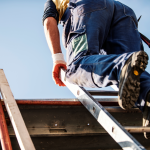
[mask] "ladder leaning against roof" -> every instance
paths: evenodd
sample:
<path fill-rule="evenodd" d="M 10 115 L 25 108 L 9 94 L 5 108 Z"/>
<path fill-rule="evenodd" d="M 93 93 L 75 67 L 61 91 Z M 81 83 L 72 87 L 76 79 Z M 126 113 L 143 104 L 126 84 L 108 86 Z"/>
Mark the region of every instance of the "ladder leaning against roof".
<path fill-rule="evenodd" d="M 15 134 L 19 144 L 21 150 L 35 150 L 35 148 L 32 141 L 30 136 L 26 127 L 23 119 L 17 104 L 12 93 L 7 80 L 3 70 L 1 68 L 0 70 L 0 91 L 3 97 L 4 102 L 10 119 L 15 132 Z M 7 146 L 7 143 L 4 141 L 5 142 L 3 146 L 3 143 L 2 146 L 3 150 L 8 150 L 12 149 L 11 146 Z M 4 136 L 0 137 L 1 138 L 5 137 Z M 1 139 L 1 143 L 2 141 L 4 139 Z M 9 139 L 8 140 L 9 142 Z"/>
<path fill-rule="evenodd" d="M 78 99 L 86 108 L 93 116 L 99 123 L 110 135 L 124 150 L 130 149 L 133 150 L 145 150 L 145 148 L 129 133 L 118 123 L 116 119 L 114 119 L 112 115 L 100 104 L 90 95 L 88 91 L 87 91 L 83 88 L 76 85 L 71 84 L 67 81 L 66 80 L 65 76 L 65 72 L 62 68 L 60 74 L 61 79 L 69 89 Z M 116 95 L 116 92 L 112 92 L 112 95 Z M 91 92 L 90 92 L 91 94 L 93 93 Z M 144 128 L 141 129 L 144 130 Z"/>

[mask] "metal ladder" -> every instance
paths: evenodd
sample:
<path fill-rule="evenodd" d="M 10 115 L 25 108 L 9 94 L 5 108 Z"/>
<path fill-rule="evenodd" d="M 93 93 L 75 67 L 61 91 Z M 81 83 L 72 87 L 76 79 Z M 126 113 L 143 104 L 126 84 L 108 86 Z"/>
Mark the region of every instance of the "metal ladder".
<path fill-rule="evenodd" d="M 99 123 L 108 133 L 124 150 L 145 150 L 145 149 L 128 131 L 121 126 L 113 116 L 99 103 L 90 95 L 100 95 L 100 92 L 96 91 L 87 91 L 82 87 L 80 87 L 76 85 L 71 84 L 66 80 L 65 76 L 65 72 L 62 68 L 61 70 L 60 75 L 62 81 L 69 89 L 78 99 L 86 108 L 93 116 Z M 103 91 L 102 90 L 101 95 L 105 95 L 109 94 L 109 96 L 117 96 L 118 94 L 118 92 L 114 91 L 109 92 Z M 150 128 L 141 127 L 137 127 L 138 132 L 150 131 Z M 132 127 L 131 127 L 127 129 L 132 131 Z"/>

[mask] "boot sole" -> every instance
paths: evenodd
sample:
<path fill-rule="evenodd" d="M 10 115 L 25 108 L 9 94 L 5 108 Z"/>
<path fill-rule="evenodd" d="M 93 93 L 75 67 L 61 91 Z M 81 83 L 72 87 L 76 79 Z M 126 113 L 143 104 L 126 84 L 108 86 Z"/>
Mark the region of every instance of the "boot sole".
<path fill-rule="evenodd" d="M 118 101 L 119 104 L 122 108 L 127 110 L 132 108 L 133 106 L 134 108 L 135 103 L 138 99 L 140 91 L 140 76 L 145 70 L 148 63 L 148 56 L 145 51 L 134 52 L 133 54 L 127 61 L 121 73 L 120 78 L 119 90 Z"/>

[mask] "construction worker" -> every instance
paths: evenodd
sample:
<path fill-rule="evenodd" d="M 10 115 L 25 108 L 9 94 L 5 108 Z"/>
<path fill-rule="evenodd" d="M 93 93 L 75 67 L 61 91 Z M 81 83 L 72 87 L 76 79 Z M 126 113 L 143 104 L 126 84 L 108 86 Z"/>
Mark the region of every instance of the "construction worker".
<path fill-rule="evenodd" d="M 148 62 L 148 55 L 143 51 L 143 47 L 140 35 L 137 28 L 138 22 L 133 10 L 127 6 L 117 1 L 111 0 L 46 0 L 43 18 L 44 29 L 47 41 L 52 54 L 53 62 L 53 78 L 56 84 L 60 86 L 65 86 L 59 78 L 59 70 L 62 66 L 66 71 L 66 77 L 69 82 L 84 87 L 96 88 L 105 87 L 111 85 L 117 85 L 119 89 L 118 101 L 120 106 L 124 109 L 129 109 L 136 105 L 143 113 L 143 126 L 149 126 L 150 114 L 150 74 L 145 71 L 146 66 Z M 67 55 L 67 66 L 61 50 L 60 43 L 59 33 L 57 25 L 60 22 L 63 26 L 63 45 L 65 46 Z M 143 133 L 147 139 L 150 138 L 148 133 Z"/>

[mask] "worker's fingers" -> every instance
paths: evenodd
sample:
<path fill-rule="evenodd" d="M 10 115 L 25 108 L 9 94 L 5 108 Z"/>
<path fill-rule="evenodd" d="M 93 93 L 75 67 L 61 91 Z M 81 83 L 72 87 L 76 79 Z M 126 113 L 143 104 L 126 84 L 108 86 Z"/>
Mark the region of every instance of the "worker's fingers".
<path fill-rule="evenodd" d="M 55 82 L 55 84 L 59 85 L 60 86 L 65 86 L 65 85 L 59 78 L 57 74 L 58 73 L 53 72 L 53 78 Z"/>
<path fill-rule="evenodd" d="M 60 68 L 64 68 L 66 71 L 67 67 L 65 64 L 54 64 L 53 72 L 52 75 L 54 80 L 57 85 L 61 86 L 65 86 L 65 84 L 61 81 L 59 77 L 60 73 Z"/>

